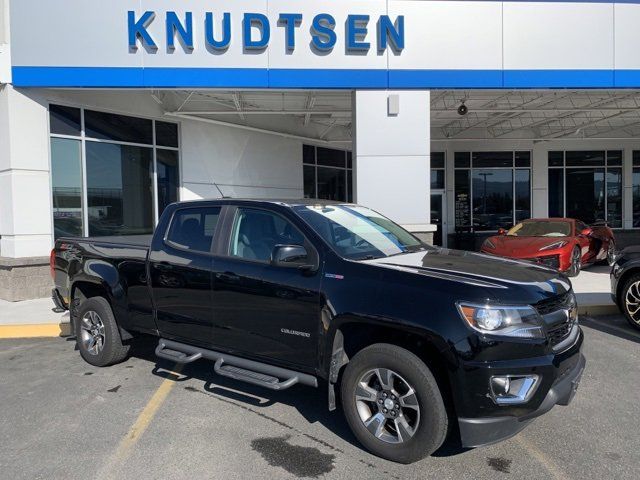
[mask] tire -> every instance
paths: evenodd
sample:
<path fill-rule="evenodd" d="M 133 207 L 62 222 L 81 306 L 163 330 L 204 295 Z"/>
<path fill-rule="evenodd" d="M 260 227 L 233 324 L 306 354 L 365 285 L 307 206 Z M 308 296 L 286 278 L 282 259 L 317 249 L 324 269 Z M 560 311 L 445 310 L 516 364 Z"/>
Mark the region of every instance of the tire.
<path fill-rule="evenodd" d="M 373 454 L 391 461 L 408 464 L 430 455 L 444 443 L 448 429 L 448 419 L 443 399 L 434 376 L 424 362 L 412 353 L 398 346 L 387 344 L 374 344 L 358 352 L 347 365 L 341 381 L 341 400 L 346 419 L 353 433 L 363 446 Z M 389 378 L 389 371 L 393 372 L 390 380 L 385 380 L 386 386 L 393 385 L 393 389 L 383 389 L 382 377 Z M 381 411 L 384 407 L 393 405 L 393 413 L 389 410 Z M 399 423 L 410 428 L 396 427 Z M 416 392 L 412 395 L 406 386 Z M 395 392 L 392 399 L 390 392 Z M 377 384 L 379 388 L 371 387 Z"/>
<path fill-rule="evenodd" d="M 620 307 L 629 324 L 636 329 L 640 330 L 640 274 L 636 274 L 629 278 L 625 283 L 620 296 Z"/>
<path fill-rule="evenodd" d="M 93 297 L 83 301 L 77 310 L 76 329 L 76 342 L 82 358 L 91 365 L 102 367 L 118 363 L 126 359 L 130 348 L 130 345 L 123 345 L 118 327 L 110 305 L 107 300 L 101 297 Z"/>
<path fill-rule="evenodd" d="M 615 243 L 612 239 L 609 243 L 607 251 L 607 256 L 605 262 L 608 266 L 612 266 L 615 262 L 616 258 L 616 254 Z"/>
<path fill-rule="evenodd" d="M 571 264 L 567 272 L 567 276 L 571 277 L 575 277 L 579 275 L 582 266 L 581 259 L 581 253 L 580 249 L 577 245 L 572 251 L 571 256 Z"/>

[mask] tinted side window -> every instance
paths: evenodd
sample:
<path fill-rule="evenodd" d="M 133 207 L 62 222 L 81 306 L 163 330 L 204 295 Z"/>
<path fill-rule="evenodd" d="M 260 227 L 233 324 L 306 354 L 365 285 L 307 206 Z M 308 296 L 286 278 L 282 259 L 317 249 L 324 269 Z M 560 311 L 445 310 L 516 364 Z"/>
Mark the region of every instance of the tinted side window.
<path fill-rule="evenodd" d="M 197 208 L 187 208 L 176 211 L 173 217 L 166 240 L 177 247 L 193 251 L 209 253 L 211 249 L 211 245 L 220 214 L 220 207 L 201 207 Z"/>
<path fill-rule="evenodd" d="M 250 260 L 269 262 L 275 245 L 304 245 L 304 237 L 289 221 L 278 215 L 267 211 L 245 208 L 238 208 L 232 232 L 231 245 L 231 255 Z"/>

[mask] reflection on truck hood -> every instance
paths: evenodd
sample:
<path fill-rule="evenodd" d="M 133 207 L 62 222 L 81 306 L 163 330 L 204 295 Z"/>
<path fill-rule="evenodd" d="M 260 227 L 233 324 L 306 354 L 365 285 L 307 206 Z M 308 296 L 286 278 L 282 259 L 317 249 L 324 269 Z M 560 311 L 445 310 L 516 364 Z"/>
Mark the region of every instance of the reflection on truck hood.
<path fill-rule="evenodd" d="M 478 253 L 437 248 L 433 250 L 409 253 L 365 261 L 367 263 L 389 268 L 401 269 L 410 272 L 428 275 L 452 281 L 490 288 L 502 289 L 517 286 L 524 287 L 529 286 L 553 294 L 561 294 L 571 289 L 570 281 L 553 270 L 527 262 L 490 256 Z"/>

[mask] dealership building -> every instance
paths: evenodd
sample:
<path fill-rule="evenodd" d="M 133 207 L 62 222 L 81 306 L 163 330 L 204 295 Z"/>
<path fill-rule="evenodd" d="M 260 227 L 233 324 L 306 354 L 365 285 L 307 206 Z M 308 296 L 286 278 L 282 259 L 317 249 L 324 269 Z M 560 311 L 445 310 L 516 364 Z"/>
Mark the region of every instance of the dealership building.
<path fill-rule="evenodd" d="M 529 1 L 305 0 L 204 1 L 126 0 L 103 2 L 95 0 L 0 0 L 0 299 L 17 300 L 49 295 L 48 256 L 56 237 L 150 234 L 164 208 L 173 201 L 224 197 L 296 198 L 309 197 L 361 203 L 377 210 L 428 241 L 442 246 L 474 249 L 489 234 L 528 217 L 567 216 L 589 223 L 606 222 L 614 229 L 620 247 L 640 240 L 640 0 Z"/>

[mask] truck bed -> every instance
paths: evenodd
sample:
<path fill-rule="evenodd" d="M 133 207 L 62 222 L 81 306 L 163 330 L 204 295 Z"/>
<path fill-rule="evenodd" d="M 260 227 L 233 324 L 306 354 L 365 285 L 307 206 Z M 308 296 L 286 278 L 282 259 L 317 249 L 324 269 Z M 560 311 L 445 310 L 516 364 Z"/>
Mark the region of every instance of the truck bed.
<path fill-rule="evenodd" d="M 140 247 L 149 248 L 151 244 L 153 235 L 149 234 L 150 235 L 137 235 L 115 236 L 87 237 L 78 238 L 66 237 L 59 239 L 60 240 L 79 243 L 104 244 L 118 246 Z"/>

